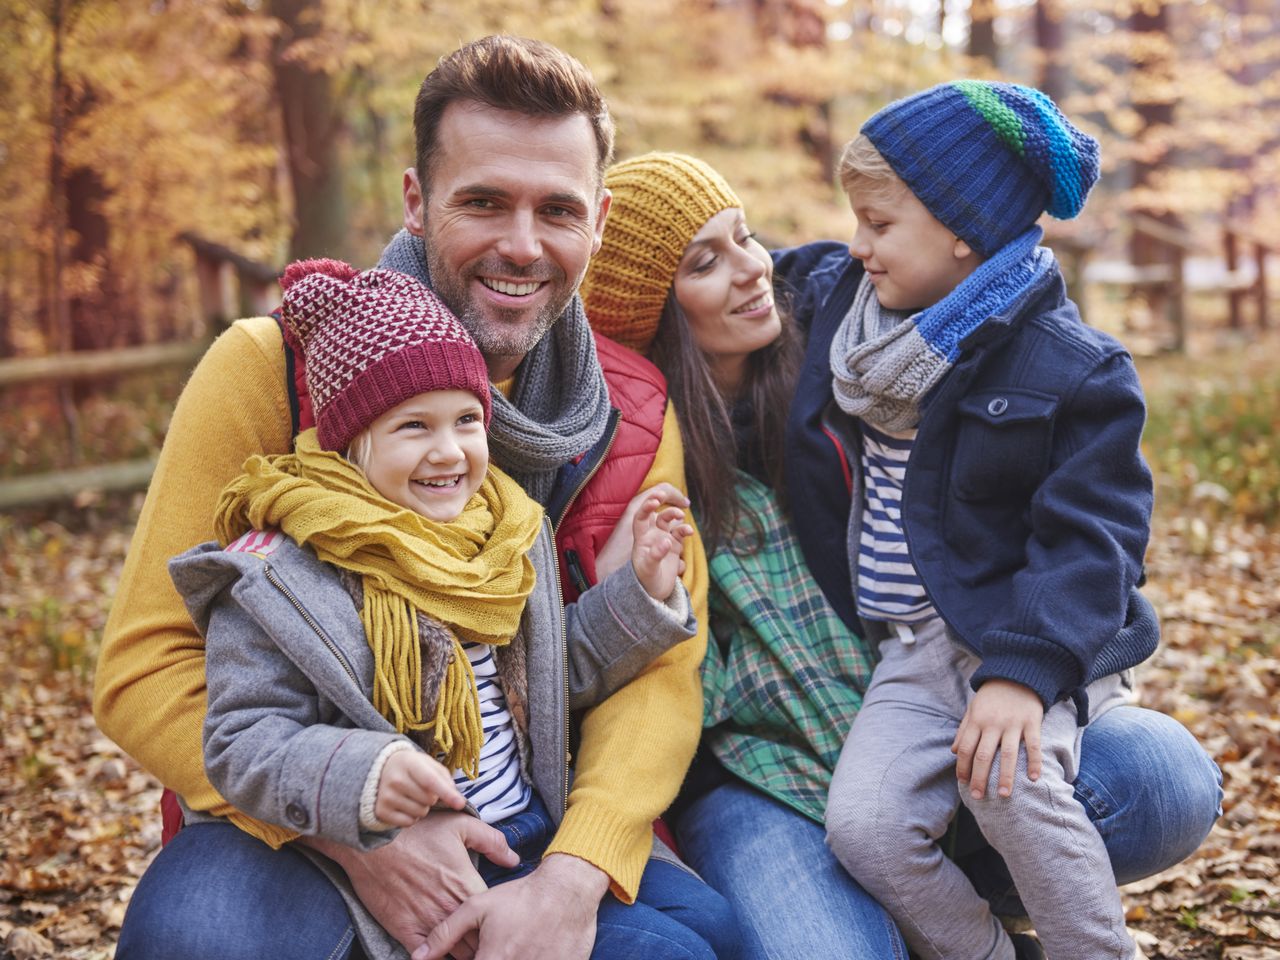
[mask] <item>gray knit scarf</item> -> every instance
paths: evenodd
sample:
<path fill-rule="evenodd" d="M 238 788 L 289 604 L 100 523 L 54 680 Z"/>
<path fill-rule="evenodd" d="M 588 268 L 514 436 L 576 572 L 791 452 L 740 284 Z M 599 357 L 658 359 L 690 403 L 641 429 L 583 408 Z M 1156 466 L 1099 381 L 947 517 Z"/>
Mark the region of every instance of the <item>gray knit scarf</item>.
<path fill-rule="evenodd" d="M 576 293 L 559 319 L 520 364 L 510 399 L 491 388 L 493 414 L 488 437 L 493 460 L 520 483 L 529 495 L 546 506 L 559 468 L 592 447 L 603 435 L 611 409 L 608 392 L 581 299 Z M 381 254 L 377 266 L 407 274 L 431 286 L 423 241 L 401 228 Z"/>
<path fill-rule="evenodd" d="M 942 300 L 917 314 L 883 308 L 868 276 L 863 277 L 851 307 L 831 343 L 830 358 L 835 399 L 843 411 L 885 431 L 903 431 L 919 424 L 921 401 L 948 371 L 960 354 L 960 343 L 989 317 L 1003 313 L 1040 286 L 1056 265 L 1052 252 L 1038 246 L 1043 231 L 1034 226 L 995 253 Z"/>

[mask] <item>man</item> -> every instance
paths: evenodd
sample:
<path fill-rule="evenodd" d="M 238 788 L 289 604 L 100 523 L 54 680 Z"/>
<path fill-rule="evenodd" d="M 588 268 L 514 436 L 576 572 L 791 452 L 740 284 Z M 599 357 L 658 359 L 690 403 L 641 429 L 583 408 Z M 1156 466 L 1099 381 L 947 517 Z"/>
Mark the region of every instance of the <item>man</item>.
<path fill-rule="evenodd" d="M 562 52 L 535 41 L 490 37 L 454 51 L 425 79 L 415 107 L 416 165 L 404 173 L 404 224 L 379 263 L 429 281 L 478 341 L 496 389 L 491 440 L 493 458 L 545 506 L 554 522 L 567 600 L 609 570 L 607 537 L 636 491 L 661 482 L 683 487 L 680 437 L 659 376 L 620 348 L 592 340 L 575 293 L 590 256 L 598 248 L 610 200 L 601 180 L 612 151 L 612 121 L 586 69 Z M 178 403 L 123 573 L 98 664 L 94 713 L 101 728 L 186 801 L 187 809 L 231 820 L 186 827 L 158 857 L 139 885 L 122 933 L 119 956 L 344 956 L 353 937 L 334 884 L 293 848 L 291 831 L 252 820 L 227 805 L 206 781 L 201 760 L 201 726 L 205 710 L 203 644 L 167 577 L 168 558 L 210 537 L 217 494 L 249 455 L 284 453 L 310 413 L 295 356 L 272 319 L 237 322 L 202 359 Z M 651 845 L 650 823 L 672 800 L 695 749 L 702 714 L 698 667 L 705 649 L 706 565 L 696 536 L 686 545 L 684 578 L 699 625 L 698 635 L 670 650 L 583 718 L 573 787 L 546 856 L 530 874 L 488 890 L 468 855 L 473 850 L 506 867 L 518 861 L 498 832 L 468 815 L 437 811 L 384 847 L 367 854 L 309 837 L 298 840 L 338 862 L 364 906 L 415 957 L 587 957 L 595 936 L 597 907 L 608 891 L 626 904 L 635 899 Z"/>

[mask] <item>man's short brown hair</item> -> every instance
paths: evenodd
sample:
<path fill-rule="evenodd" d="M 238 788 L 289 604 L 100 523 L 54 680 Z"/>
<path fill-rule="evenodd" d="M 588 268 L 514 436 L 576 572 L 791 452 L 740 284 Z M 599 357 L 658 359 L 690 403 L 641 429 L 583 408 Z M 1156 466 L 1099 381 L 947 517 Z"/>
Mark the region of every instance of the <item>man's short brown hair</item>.
<path fill-rule="evenodd" d="M 444 57 L 424 80 L 415 101 L 414 120 L 416 146 L 415 164 L 424 194 L 429 190 L 429 167 L 438 148 L 437 129 L 448 104 L 464 100 L 535 117 L 559 117 L 583 114 L 592 125 L 597 149 L 597 184 L 601 184 L 613 153 L 614 125 L 605 101 L 590 73 L 578 60 L 546 42 L 520 37 L 491 36 L 471 42 Z"/>

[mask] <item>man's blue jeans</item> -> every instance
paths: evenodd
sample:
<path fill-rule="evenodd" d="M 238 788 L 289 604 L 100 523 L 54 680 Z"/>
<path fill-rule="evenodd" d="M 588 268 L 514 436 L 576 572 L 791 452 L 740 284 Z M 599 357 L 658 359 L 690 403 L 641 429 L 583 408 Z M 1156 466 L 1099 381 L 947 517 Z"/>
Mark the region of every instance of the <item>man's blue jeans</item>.
<path fill-rule="evenodd" d="M 286 846 L 277 851 L 226 821 L 187 825 L 157 856 L 142 877 L 131 899 L 117 947 L 116 960 L 161 960 L 168 957 L 189 960 L 258 960 L 273 958 L 341 960 L 349 955 L 356 936 L 344 900 L 325 876 L 306 857 Z"/>
<path fill-rule="evenodd" d="M 856 960 L 906 957 L 905 945 L 883 909 L 850 878 L 825 844 L 825 828 L 760 792 L 736 781 L 716 788 L 689 807 L 676 826 L 682 855 L 710 884 L 726 896 L 742 920 L 745 960 L 810 960 L 821 955 Z M 1126 883 L 1163 870 L 1190 855 L 1205 837 L 1220 811 L 1221 773 L 1184 727 L 1165 715 L 1133 707 L 1119 707 L 1090 727 L 1084 736 L 1075 794 L 1104 839 L 1118 882 Z M 994 900 L 998 912 L 1020 911 L 1003 863 L 988 847 L 971 844 L 966 857 L 958 857 L 980 891 Z"/>
<path fill-rule="evenodd" d="M 596 940 L 591 956 L 592 960 L 736 960 L 740 955 L 739 923 L 726 899 L 684 868 L 651 859 L 643 875 L 636 902 L 629 907 L 607 893 L 598 911 Z M 512 849 L 520 855 L 522 862 L 513 869 L 499 868 L 482 859 L 480 873 L 490 887 L 527 875 L 537 866 L 556 829 L 540 800 L 536 796 L 529 810 L 494 825 L 503 833 Z"/>
<path fill-rule="evenodd" d="M 334 960 L 361 955 L 344 901 L 327 879 L 307 858 L 287 847 L 276 851 L 230 824 L 221 822 L 188 825 L 158 854 L 134 892 L 117 947 L 117 960 L 262 960 Z M 725 899 L 689 872 L 669 864 L 651 861 L 643 876 L 637 903 L 629 907 L 607 894 L 599 910 L 594 960 L 736 960 L 738 947 L 737 920 Z M 509 871 L 481 860 L 481 874 L 491 886 L 532 872 L 555 830 L 542 805 L 535 800 L 535 807 L 498 825 L 523 862 Z"/>

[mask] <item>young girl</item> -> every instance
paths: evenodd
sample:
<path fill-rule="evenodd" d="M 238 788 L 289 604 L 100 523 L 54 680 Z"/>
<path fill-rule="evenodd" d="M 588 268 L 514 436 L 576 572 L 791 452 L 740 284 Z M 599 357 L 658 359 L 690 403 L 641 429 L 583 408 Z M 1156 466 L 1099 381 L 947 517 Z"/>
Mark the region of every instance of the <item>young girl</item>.
<path fill-rule="evenodd" d="M 648 498 L 634 519 L 632 561 L 566 608 L 561 604 L 548 522 L 518 484 L 488 463 L 489 382 L 483 356 L 461 325 L 427 287 L 389 270 L 357 271 L 334 261 L 307 261 L 286 271 L 282 321 L 305 353 L 307 384 L 318 426 L 301 434 L 289 456 L 253 457 L 223 494 L 215 521 L 220 543 L 204 544 L 171 561 L 171 573 L 207 643 L 208 714 L 205 726 L 206 765 L 211 781 L 239 810 L 282 827 L 279 843 L 300 832 L 367 849 L 387 842 L 440 803 L 498 825 L 531 812 L 558 821 L 568 790 L 567 711 L 594 704 L 621 685 L 657 654 L 694 633 L 687 597 L 678 580 L 680 544 L 691 531 L 680 510 Z M 375 959 L 398 951 L 337 877 L 368 954 Z M 673 936 L 702 946 L 673 956 L 713 956 L 698 933 L 670 918 Z M 488 872 L 491 885 L 519 874 Z M 701 895 L 697 888 L 682 890 L 677 902 Z"/>

